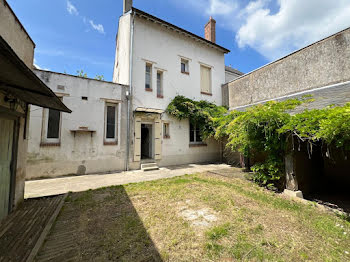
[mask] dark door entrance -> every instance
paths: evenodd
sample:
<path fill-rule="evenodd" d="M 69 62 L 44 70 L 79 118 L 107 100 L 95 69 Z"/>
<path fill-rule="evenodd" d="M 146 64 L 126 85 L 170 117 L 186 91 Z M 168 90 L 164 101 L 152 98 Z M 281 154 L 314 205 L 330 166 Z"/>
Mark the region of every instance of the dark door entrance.
<path fill-rule="evenodd" d="M 151 159 L 153 158 L 152 149 L 152 125 L 150 124 L 141 124 L 141 159 Z"/>

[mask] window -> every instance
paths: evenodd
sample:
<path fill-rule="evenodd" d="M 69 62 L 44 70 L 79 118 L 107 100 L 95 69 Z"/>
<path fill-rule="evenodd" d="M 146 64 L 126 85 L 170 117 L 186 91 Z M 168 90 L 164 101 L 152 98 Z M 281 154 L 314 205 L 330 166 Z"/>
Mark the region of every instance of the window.
<path fill-rule="evenodd" d="M 42 140 L 41 145 L 44 146 L 49 144 L 50 145 L 59 145 L 60 141 L 61 121 L 61 112 L 53 109 L 44 109 L 43 114 L 43 125 Z"/>
<path fill-rule="evenodd" d="M 157 97 L 159 98 L 163 98 L 163 72 L 161 71 L 157 71 Z"/>
<path fill-rule="evenodd" d="M 105 135 L 104 140 L 105 144 L 116 144 L 117 142 L 117 112 L 118 114 L 117 105 L 115 104 L 106 104 L 105 111 Z"/>
<path fill-rule="evenodd" d="M 181 73 L 188 74 L 189 74 L 189 61 L 184 59 L 181 59 Z"/>
<path fill-rule="evenodd" d="M 211 95 L 211 69 L 212 68 L 201 65 L 200 68 L 200 77 L 201 77 L 200 81 L 201 89 L 201 93 L 204 94 Z"/>
<path fill-rule="evenodd" d="M 170 131 L 169 127 L 170 129 L 169 123 L 163 123 L 163 138 L 167 139 L 170 138 Z"/>
<path fill-rule="evenodd" d="M 191 123 L 190 124 L 190 143 L 202 143 L 202 139 L 201 137 L 199 128 L 194 125 Z"/>
<path fill-rule="evenodd" d="M 145 90 L 148 91 L 152 91 L 152 84 L 151 86 L 152 80 L 152 65 L 147 63 L 146 63 L 145 80 Z"/>

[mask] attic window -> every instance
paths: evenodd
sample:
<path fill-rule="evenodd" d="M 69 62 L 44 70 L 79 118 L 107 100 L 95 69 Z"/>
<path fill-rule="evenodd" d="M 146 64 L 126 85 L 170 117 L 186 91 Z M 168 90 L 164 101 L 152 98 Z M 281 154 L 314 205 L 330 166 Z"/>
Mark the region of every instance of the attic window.
<path fill-rule="evenodd" d="M 84 96 L 82 96 L 82 100 L 88 101 L 88 97 Z"/>

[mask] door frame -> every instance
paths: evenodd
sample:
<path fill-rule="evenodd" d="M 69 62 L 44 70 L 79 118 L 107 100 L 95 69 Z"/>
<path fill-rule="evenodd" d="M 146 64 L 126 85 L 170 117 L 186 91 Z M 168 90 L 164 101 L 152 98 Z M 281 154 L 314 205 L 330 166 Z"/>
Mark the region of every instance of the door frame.
<path fill-rule="evenodd" d="M 17 112 L 13 112 L 10 110 L 1 106 L 0 107 L 0 118 L 2 118 L 10 120 L 14 120 L 14 130 L 12 148 L 12 156 L 10 168 L 10 175 L 11 173 L 10 182 L 9 200 L 8 211 L 8 215 L 13 210 L 15 203 L 16 180 L 17 161 L 18 151 L 18 147 L 20 120 L 20 116 L 21 114 Z"/>

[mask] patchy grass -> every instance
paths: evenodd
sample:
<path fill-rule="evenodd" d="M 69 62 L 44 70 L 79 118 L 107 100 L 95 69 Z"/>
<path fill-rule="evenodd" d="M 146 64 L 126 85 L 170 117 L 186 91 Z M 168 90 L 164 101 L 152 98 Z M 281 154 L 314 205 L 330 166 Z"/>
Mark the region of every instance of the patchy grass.
<path fill-rule="evenodd" d="M 277 194 L 265 190 L 250 182 L 235 178 L 229 178 L 206 174 L 195 174 L 181 177 L 108 188 L 80 193 L 73 193 L 68 197 L 62 213 L 72 212 L 72 220 L 78 231 L 73 237 L 77 240 L 82 261 L 225 261 L 350 261 L 350 222 L 334 215 L 323 212 L 312 204 L 308 205 L 286 199 Z"/>

